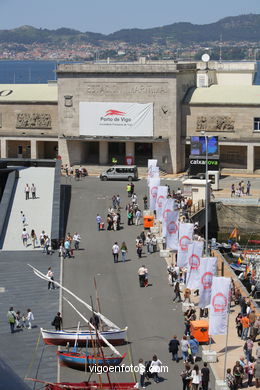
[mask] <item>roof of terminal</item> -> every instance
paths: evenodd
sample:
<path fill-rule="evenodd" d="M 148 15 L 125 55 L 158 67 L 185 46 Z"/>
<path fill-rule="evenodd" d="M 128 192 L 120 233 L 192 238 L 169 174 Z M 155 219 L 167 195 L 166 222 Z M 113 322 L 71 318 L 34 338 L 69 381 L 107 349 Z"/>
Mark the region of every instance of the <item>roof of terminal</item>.
<path fill-rule="evenodd" d="M 13 102 L 43 102 L 58 103 L 58 93 L 57 84 L 0 84 L 0 103 Z"/>
<path fill-rule="evenodd" d="M 209 87 L 199 88 L 191 88 L 188 92 L 184 99 L 184 103 L 192 105 L 260 105 L 260 85 L 242 85 L 237 86 L 219 85 L 213 85 Z"/>

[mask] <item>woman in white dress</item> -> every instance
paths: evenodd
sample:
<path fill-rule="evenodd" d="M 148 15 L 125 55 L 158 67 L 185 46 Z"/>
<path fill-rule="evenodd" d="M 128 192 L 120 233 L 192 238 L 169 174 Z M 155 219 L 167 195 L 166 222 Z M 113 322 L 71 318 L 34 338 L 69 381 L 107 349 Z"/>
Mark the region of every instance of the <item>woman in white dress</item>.
<path fill-rule="evenodd" d="M 192 371 L 191 375 L 192 379 L 192 390 L 198 390 L 200 382 L 201 382 L 201 373 L 197 364 L 195 364 Z"/>
<path fill-rule="evenodd" d="M 157 358 L 157 355 L 154 355 L 152 359 L 152 361 L 149 369 L 151 374 L 152 374 L 154 380 L 157 384 L 160 380 L 159 379 L 158 373 L 162 372 L 161 371 L 162 362 Z"/>

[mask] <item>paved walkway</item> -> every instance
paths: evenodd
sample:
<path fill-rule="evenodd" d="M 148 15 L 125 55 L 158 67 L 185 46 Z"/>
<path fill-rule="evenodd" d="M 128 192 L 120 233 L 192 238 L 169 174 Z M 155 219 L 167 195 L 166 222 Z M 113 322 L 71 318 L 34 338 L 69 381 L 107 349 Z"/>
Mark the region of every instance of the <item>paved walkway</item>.
<path fill-rule="evenodd" d="M 28 243 L 28 248 L 24 247 L 21 238 L 23 227 L 21 215 L 21 210 L 25 214 L 26 220 L 26 229 L 30 236 L 31 229 L 34 229 L 38 238 L 43 229 L 49 235 L 51 232 L 52 208 L 53 200 L 54 168 L 32 167 L 31 168 L 21 169 L 19 172 L 19 177 L 15 195 L 4 242 L 3 250 L 32 250 L 32 245 L 30 240 Z M 36 193 L 37 199 L 31 199 L 31 193 L 29 200 L 25 200 L 25 194 L 24 190 L 27 183 L 31 186 L 33 182 L 36 187 Z"/>

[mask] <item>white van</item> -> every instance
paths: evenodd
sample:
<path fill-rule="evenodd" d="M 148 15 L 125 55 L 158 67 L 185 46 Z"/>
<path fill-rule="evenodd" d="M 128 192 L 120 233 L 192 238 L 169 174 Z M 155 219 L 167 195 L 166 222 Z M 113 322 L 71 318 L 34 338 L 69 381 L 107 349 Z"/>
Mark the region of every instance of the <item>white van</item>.
<path fill-rule="evenodd" d="M 133 165 L 115 165 L 100 174 L 100 179 L 104 181 L 109 180 L 127 180 L 129 181 L 138 180 L 138 171 L 137 166 Z"/>

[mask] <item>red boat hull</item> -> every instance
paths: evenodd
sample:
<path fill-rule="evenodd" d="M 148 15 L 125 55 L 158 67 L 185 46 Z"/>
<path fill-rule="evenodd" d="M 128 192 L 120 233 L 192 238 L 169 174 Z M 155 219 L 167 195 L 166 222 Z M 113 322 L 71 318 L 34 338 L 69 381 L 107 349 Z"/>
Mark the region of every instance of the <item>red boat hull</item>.
<path fill-rule="evenodd" d="M 94 382 L 87 382 L 75 383 L 63 382 L 61 383 L 49 384 L 45 386 L 45 390 L 102 390 L 100 389 L 106 390 L 104 389 L 113 390 L 132 390 L 137 389 L 134 387 L 136 383 L 110 383 L 112 384 L 106 383 L 101 384 Z"/>
<path fill-rule="evenodd" d="M 44 338 L 44 343 L 48 345 L 65 346 L 69 343 L 69 344 L 72 348 L 75 344 L 75 339 L 69 339 L 63 340 L 60 338 Z M 108 340 L 112 345 L 117 346 L 123 345 L 125 344 L 125 340 L 123 339 L 115 339 L 111 340 Z M 84 341 L 79 340 L 78 339 L 77 344 L 79 347 L 85 347 L 86 345 L 86 340 Z M 92 344 L 91 340 L 88 340 L 87 343 L 88 346 L 92 346 Z M 106 346 L 106 344 L 101 340 L 100 342 L 101 346 Z"/>

